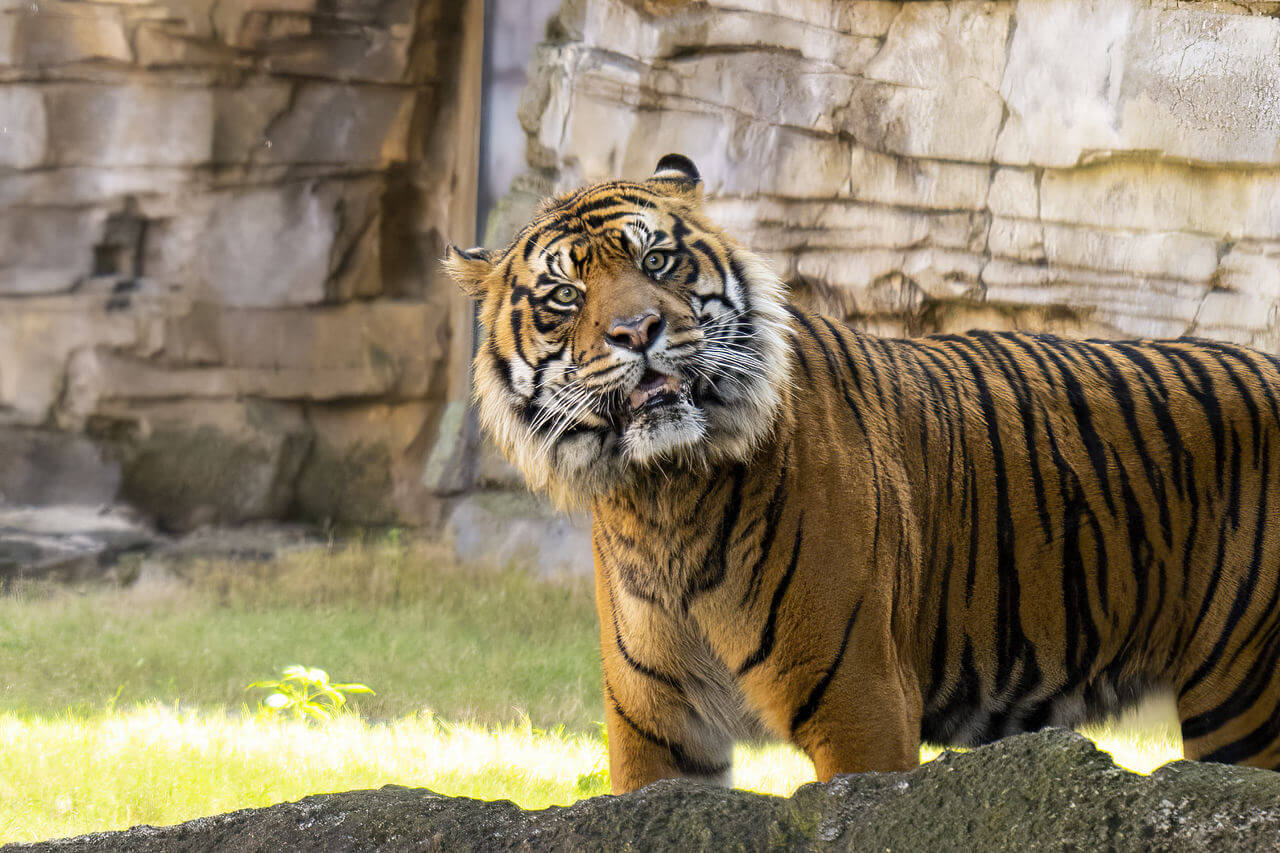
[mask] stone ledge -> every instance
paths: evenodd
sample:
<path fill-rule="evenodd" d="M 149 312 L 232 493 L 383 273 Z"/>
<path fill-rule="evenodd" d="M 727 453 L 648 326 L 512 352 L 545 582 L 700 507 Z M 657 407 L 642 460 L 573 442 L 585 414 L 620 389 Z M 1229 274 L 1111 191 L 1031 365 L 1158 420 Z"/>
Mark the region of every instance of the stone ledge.
<path fill-rule="evenodd" d="M 622 797 L 600 796 L 570 806 L 525 812 L 511 803 L 442 797 L 424 789 L 395 787 L 318 796 L 257 810 L 246 810 L 163 828 L 145 827 L 30 845 L 11 845 L 5 851 L 104 851 L 295 850 L 590 850 L 937 849 L 1274 850 L 1280 833 L 1280 772 L 1176 761 L 1146 777 L 1119 768 L 1085 738 L 1061 729 L 1010 738 L 966 754 L 948 753 L 913 772 L 849 775 L 827 784 L 808 784 L 787 799 L 684 782 L 662 782 Z"/>

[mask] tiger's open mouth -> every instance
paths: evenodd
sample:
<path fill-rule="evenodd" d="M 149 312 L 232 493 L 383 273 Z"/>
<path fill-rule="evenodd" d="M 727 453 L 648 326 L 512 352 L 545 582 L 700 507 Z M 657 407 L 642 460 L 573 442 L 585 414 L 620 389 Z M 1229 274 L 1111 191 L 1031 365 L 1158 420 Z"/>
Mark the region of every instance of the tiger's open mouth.
<path fill-rule="evenodd" d="M 624 431 L 633 426 L 643 423 L 651 424 L 666 420 L 684 405 L 694 403 L 694 390 L 687 380 L 647 367 L 634 389 L 627 396 L 616 402 L 610 414 L 610 419 L 619 431 Z"/>
<path fill-rule="evenodd" d="M 649 408 L 653 408 L 678 402 L 682 390 L 680 381 L 674 376 L 667 375 L 647 368 L 636 388 L 630 393 L 628 401 L 632 413 Z"/>

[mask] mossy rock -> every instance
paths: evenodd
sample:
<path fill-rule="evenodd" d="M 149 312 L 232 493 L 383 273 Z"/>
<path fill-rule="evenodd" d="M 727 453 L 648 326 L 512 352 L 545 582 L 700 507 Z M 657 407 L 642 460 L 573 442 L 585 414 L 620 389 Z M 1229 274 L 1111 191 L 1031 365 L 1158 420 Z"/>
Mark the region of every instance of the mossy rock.
<path fill-rule="evenodd" d="M 808 784 L 787 799 L 685 782 L 664 781 L 623 797 L 600 796 L 565 807 L 526 812 L 510 803 L 442 797 L 426 790 L 397 787 L 310 797 L 298 802 L 202 819 L 167 828 L 144 827 L 7 849 L 36 851 L 501 850 L 768 850 L 1274 850 L 1280 847 L 1280 772 L 1178 761 L 1146 777 L 1121 769 L 1083 737 L 1060 729 L 1014 737 L 965 754 L 948 753 L 913 772 L 849 775 L 827 784 Z"/>

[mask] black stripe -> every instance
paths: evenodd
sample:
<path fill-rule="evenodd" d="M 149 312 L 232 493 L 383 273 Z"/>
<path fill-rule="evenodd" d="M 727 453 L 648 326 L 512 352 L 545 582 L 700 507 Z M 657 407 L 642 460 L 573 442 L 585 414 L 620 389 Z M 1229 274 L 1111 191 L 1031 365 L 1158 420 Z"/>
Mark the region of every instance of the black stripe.
<path fill-rule="evenodd" d="M 1206 761 L 1236 764 L 1258 755 L 1280 738 L 1280 716 L 1273 708 L 1253 730 L 1234 741 L 1224 745 L 1202 758 Z M 1259 659 L 1253 672 L 1263 675 L 1274 675 L 1280 665 L 1280 647 L 1272 643 L 1267 654 Z M 1268 685 L 1263 685 L 1258 691 L 1259 696 L 1265 692 Z M 1247 701 L 1248 697 L 1241 697 L 1241 701 Z"/>
<path fill-rule="evenodd" d="M 605 692 L 611 706 L 623 722 L 645 741 L 668 751 L 677 770 L 683 774 L 688 775 L 714 777 L 730 772 L 731 767 L 730 763 L 711 764 L 692 758 L 687 748 L 678 743 L 648 731 L 633 720 L 622 708 L 606 678 L 605 683 Z"/>
<path fill-rule="evenodd" d="M 806 356 L 803 351 L 803 347 L 798 335 L 792 334 L 793 351 L 796 356 L 805 377 L 809 382 L 813 382 L 813 375 Z"/>
<path fill-rule="evenodd" d="M 499 354 L 494 337 L 490 335 L 485 338 L 484 351 L 500 374 L 506 389 L 511 393 L 515 394 L 510 362 Z"/>
<path fill-rule="evenodd" d="M 838 386 L 860 429 L 864 436 L 870 436 L 865 425 L 860 407 L 849 394 L 836 357 L 806 317 L 788 304 L 787 309 L 808 333 L 821 351 L 824 357 L 828 371 L 832 378 L 834 384 Z M 850 360 L 849 366 L 853 368 Z"/>
<path fill-rule="evenodd" d="M 1238 585 L 1231 608 L 1223 624 L 1223 628 L 1210 652 L 1192 675 L 1180 688 L 1179 693 L 1184 696 L 1196 688 L 1214 668 L 1222 657 L 1231 638 L 1251 602 L 1260 575 L 1267 515 L 1268 488 L 1264 485 L 1259 498 L 1252 550 L 1248 573 Z M 1196 627 L 1205 613 L 1223 567 L 1222 553 L 1220 548 L 1219 559 L 1214 567 L 1210 589 L 1202 606 Z M 1268 438 L 1264 445 L 1261 480 L 1263 484 L 1269 484 L 1270 455 Z M 1224 517 L 1223 530 L 1224 538 L 1227 519 Z M 1258 631 L 1256 626 L 1250 638 Z"/>
<path fill-rule="evenodd" d="M 964 425 L 962 417 L 952 410 L 950 397 L 943 388 L 940 380 L 934 373 L 930 365 L 939 369 L 945 378 L 950 379 L 948 367 L 940 362 L 940 356 L 922 343 L 914 341 L 903 341 L 915 349 L 920 365 L 929 384 L 933 391 L 930 402 L 940 426 L 945 431 L 947 438 L 947 459 L 953 462 L 948 467 L 946 491 L 947 501 L 953 500 L 955 464 L 955 441 L 957 428 L 963 437 Z"/>
<path fill-rule="evenodd" d="M 736 670 L 736 675 L 740 678 L 764 661 L 772 651 L 776 638 L 776 623 L 779 610 L 798 565 L 802 539 L 803 525 L 803 512 L 797 520 L 795 539 L 789 565 L 774 592 L 765 625 L 761 633 L 761 637 L 757 647 Z"/>
<path fill-rule="evenodd" d="M 778 529 L 787 495 L 786 489 L 791 447 L 789 444 L 785 450 L 780 471 L 773 493 L 763 510 L 764 528 L 759 544 L 759 553 L 748 576 L 748 582 L 740 603 L 740 607 L 746 607 L 749 602 L 754 603 L 763 582 L 765 565 Z"/>
<path fill-rule="evenodd" d="M 1102 495 L 1109 511 L 1114 514 L 1115 510 L 1109 474 L 1107 468 L 1107 454 L 1104 441 L 1094 427 L 1092 411 L 1088 397 L 1073 368 L 1063 363 L 1063 359 L 1069 357 L 1067 343 L 1061 339 L 1046 335 L 1037 335 L 1036 339 L 1044 346 L 1049 359 L 1057 366 L 1067 395 L 1067 399 L 1075 417 L 1079 434 L 1101 486 Z"/>
<path fill-rule="evenodd" d="M 855 339 L 861 349 L 870 379 L 881 407 L 880 409 L 887 429 L 891 429 L 892 424 L 891 420 L 892 414 L 882 390 L 881 374 L 869 349 L 866 335 L 854 335 Z"/>
<path fill-rule="evenodd" d="M 969 516 L 969 541 L 965 582 L 965 606 L 971 605 L 975 585 L 980 531 L 976 471 L 970 451 L 970 443 L 967 436 L 965 402 L 961 395 L 963 384 L 955 381 L 956 367 L 941 353 L 930 348 L 921 350 L 921 354 L 927 356 L 939 369 L 949 385 L 950 395 L 944 395 L 949 414 L 951 410 L 950 397 L 954 397 L 955 411 L 951 418 L 951 423 L 958 427 L 959 439 L 957 443 L 961 468 L 964 476 L 961 488 L 959 514 Z"/>
<path fill-rule="evenodd" d="M 634 190 L 619 192 L 611 192 L 607 195 L 579 205 L 565 208 L 573 215 L 579 217 L 613 206 L 629 205 L 646 209 L 656 209 L 656 205 L 652 199 L 640 194 L 642 191 L 638 187 Z"/>
<path fill-rule="evenodd" d="M 853 383 L 857 386 L 865 400 L 866 394 L 863 388 L 863 381 L 861 373 L 843 339 L 841 332 L 852 333 L 847 327 L 842 327 L 839 332 L 836 327 L 827 317 L 819 315 L 818 319 L 826 326 L 830 334 L 842 351 L 843 357 Z M 854 336 L 860 339 L 862 336 Z M 883 398 L 881 402 L 883 408 Z"/>
<path fill-rule="evenodd" d="M 1169 393 L 1160 371 L 1141 349 L 1129 344 L 1115 344 L 1111 350 L 1123 356 L 1141 371 L 1155 389 L 1145 388 L 1148 404 L 1166 444 L 1173 470 L 1174 485 L 1180 497 L 1185 497 L 1185 490 L 1191 488 L 1187 483 L 1187 478 L 1192 477 L 1191 468 L 1193 461 L 1182 440 L 1181 434 L 1171 416 L 1168 405 Z"/>
<path fill-rule="evenodd" d="M 521 335 L 522 331 L 522 316 L 521 312 L 517 310 L 513 310 L 510 315 L 511 317 L 510 325 L 518 357 L 527 365 L 532 369 L 536 365 L 536 360 L 527 354 Z"/>
<path fill-rule="evenodd" d="M 952 542 L 948 541 L 943 562 L 943 573 L 939 587 L 937 616 L 933 621 L 934 629 L 930 668 L 930 683 L 925 703 L 926 708 L 932 707 L 934 700 L 941 690 L 945 679 L 947 659 L 949 626 L 948 619 L 951 579 L 953 568 L 954 549 Z"/>
<path fill-rule="evenodd" d="M 818 709 L 829 686 L 840 666 L 847 649 L 852 630 L 858 616 L 862 602 L 860 599 L 854 606 L 846 624 L 839 649 L 831 665 L 827 668 L 812 689 L 805 702 L 795 711 L 790 724 L 790 731 L 794 737 L 797 729 L 811 719 Z"/>
<path fill-rule="evenodd" d="M 609 599 L 612 620 L 615 634 L 615 644 L 625 662 L 635 671 L 649 678 L 660 682 L 683 694 L 683 687 L 678 679 L 644 664 L 633 657 L 627 648 L 620 629 L 611 589 L 605 589 Z"/>
<path fill-rule="evenodd" d="M 599 530 L 601 536 L 600 547 L 602 559 L 606 565 L 611 565 L 616 571 L 625 589 L 630 595 L 652 604 L 660 604 L 660 598 L 652 589 L 650 583 L 647 587 L 644 581 L 648 581 L 651 574 L 618 554 L 617 545 L 614 541 L 615 532 L 600 525 Z M 633 547 L 624 543 L 624 547 Z"/>
<path fill-rule="evenodd" d="M 1008 473 L 999 426 L 998 415 L 991 389 L 982 369 L 968 353 L 973 344 L 970 339 L 956 337 L 954 341 L 957 355 L 967 364 L 975 385 L 987 428 L 995 479 L 996 521 L 996 577 L 998 582 L 996 628 L 997 670 L 995 678 L 997 687 L 1006 686 L 1017 661 L 1024 657 L 1028 641 L 1022 631 L 1020 613 L 1020 585 L 1016 567 L 1015 542 L 1009 492 Z"/>
<path fill-rule="evenodd" d="M 1153 562 L 1153 551 L 1147 536 L 1147 526 L 1127 471 L 1117 455 L 1114 460 L 1120 482 L 1121 496 L 1121 506 L 1125 516 L 1130 559 L 1135 585 L 1132 605 L 1133 613 L 1127 633 L 1115 657 L 1120 660 L 1131 660 L 1131 645 L 1140 639 L 1139 629 L 1145 613 L 1150 570 Z M 1104 596 L 1108 592 L 1104 589 L 1100 591 Z"/>
<path fill-rule="evenodd" d="M 1266 620 L 1279 613 L 1277 606 L 1280 601 L 1280 577 L 1276 577 L 1272 586 L 1272 591 L 1265 606 L 1258 610 L 1258 616 L 1252 629 L 1238 645 L 1228 665 L 1233 664 L 1243 649 L 1249 647 L 1257 638 L 1260 631 L 1268 624 Z M 1267 435 L 1262 444 L 1263 462 L 1263 471 L 1260 479 L 1261 487 L 1261 502 L 1265 504 L 1268 489 L 1272 486 L 1268 477 L 1270 458 L 1270 435 Z M 1256 529 L 1253 562 L 1251 566 L 1260 564 L 1262 556 L 1261 552 L 1263 531 Z M 1259 526 L 1264 515 L 1259 514 Z"/>
<path fill-rule="evenodd" d="M 1148 449 L 1144 431 L 1137 422 L 1136 408 L 1131 389 L 1127 380 L 1101 346 L 1080 344 L 1081 351 L 1100 362 L 1109 381 L 1109 391 L 1115 393 L 1120 412 L 1124 420 L 1158 509 L 1161 528 L 1166 543 L 1172 544 L 1172 524 L 1169 512 L 1163 475 Z"/>
<path fill-rule="evenodd" d="M 1036 436 L 1034 410 L 1030 386 L 1016 359 L 1004 348 L 996 337 L 988 332 L 977 332 L 974 337 L 990 352 L 998 369 L 1003 373 L 1007 384 L 1013 392 L 1023 430 L 1024 449 L 1031 474 L 1037 514 L 1046 543 L 1052 542 L 1053 536 L 1044 480 L 1041 470 Z"/>
<path fill-rule="evenodd" d="M 1080 541 L 1081 518 L 1091 512 L 1077 476 L 1063 456 L 1054 431 L 1049 423 L 1047 413 L 1042 413 L 1052 458 L 1058 471 L 1060 493 L 1063 509 L 1062 518 L 1061 551 L 1063 611 L 1065 623 L 1064 652 L 1069 678 L 1077 683 L 1096 657 L 1100 641 L 1096 625 L 1093 620 L 1087 591 L 1087 578 Z"/>
<path fill-rule="evenodd" d="M 1239 399 L 1243 400 L 1248 411 L 1252 429 L 1251 433 L 1253 437 L 1253 454 L 1256 462 L 1259 451 L 1259 442 L 1262 429 L 1260 413 L 1250 390 L 1240 376 L 1219 351 L 1211 351 L 1216 361 L 1227 375 L 1239 393 Z"/>
<path fill-rule="evenodd" d="M 683 688 L 679 680 L 673 676 L 663 673 L 636 660 L 629 652 L 625 645 L 620 631 L 617 626 L 615 614 L 615 633 L 616 645 L 624 660 L 633 670 L 649 678 L 665 684 L 679 692 L 683 693 Z"/>
<path fill-rule="evenodd" d="M 855 418 L 867 441 L 868 459 L 870 464 L 875 502 L 875 520 L 870 553 L 878 553 L 883 520 L 885 516 L 883 505 L 882 483 L 874 445 L 866 428 L 859 406 L 853 401 L 843 376 L 841 377 L 841 389 L 847 404 L 855 414 Z M 839 331 L 826 317 L 819 317 L 828 329 L 839 349 L 846 368 L 856 384 L 861 385 L 860 374 L 850 351 L 844 339 L 845 334 L 851 336 L 861 343 L 863 337 L 847 327 L 841 327 Z M 888 414 L 885 410 L 882 394 L 880 413 L 888 426 Z M 865 400 L 866 394 L 859 388 Z M 876 388 L 878 396 L 880 392 L 877 384 Z"/>
<path fill-rule="evenodd" d="M 681 609 L 687 612 L 694 598 L 720 585 L 727 575 L 728 565 L 729 539 L 738 518 L 741 508 L 742 487 L 745 475 L 745 467 L 739 463 L 732 470 L 730 482 L 730 492 L 724 509 L 716 538 L 709 544 L 707 554 L 702 563 L 703 571 L 693 578 L 681 597 Z"/>
<path fill-rule="evenodd" d="M 726 269 L 718 256 L 708 244 L 700 238 L 692 241 L 688 245 L 689 249 L 704 255 L 714 269 L 721 283 L 722 288 L 727 289 L 728 278 Z"/>
<path fill-rule="evenodd" d="M 1254 376 L 1262 390 L 1268 402 L 1272 415 L 1274 424 L 1280 424 L 1280 406 L 1271 388 L 1271 384 L 1245 352 L 1229 346 L 1215 342 L 1206 341 L 1201 343 L 1203 347 L 1219 354 L 1220 357 L 1230 357 L 1247 367 Z M 1258 442 L 1261 438 L 1259 434 L 1254 436 L 1254 444 L 1253 448 L 1255 460 L 1259 454 Z"/>
<path fill-rule="evenodd" d="M 1277 655 L 1280 651 L 1280 634 L 1273 633 L 1269 641 L 1259 654 L 1256 664 L 1249 669 L 1246 676 L 1222 702 L 1213 708 L 1181 721 L 1181 732 L 1185 741 L 1206 736 L 1251 709 L 1267 692 L 1276 673 Z"/>
<path fill-rule="evenodd" d="M 1213 438 L 1215 452 L 1213 466 L 1217 473 L 1217 486 L 1220 494 L 1224 488 L 1222 463 L 1225 457 L 1225 425 L 1220 404 L 1212 378 L 1201 362 L 1191 353 L 1165 343 L 1155 342 L 1151 346 L 1167 359 L 1191 396 L 1199 402 L 1208 420 Z M 1199 382 L 1198 389 L 1183 373 L 1178 362 L 1186 365 Z"/>

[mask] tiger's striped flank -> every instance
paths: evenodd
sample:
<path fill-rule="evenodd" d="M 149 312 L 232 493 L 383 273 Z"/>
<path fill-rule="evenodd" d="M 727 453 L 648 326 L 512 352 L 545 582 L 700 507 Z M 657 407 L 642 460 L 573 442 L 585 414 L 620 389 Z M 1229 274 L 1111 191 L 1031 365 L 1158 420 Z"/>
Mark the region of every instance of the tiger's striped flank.
<path fill-rule="evenodd" d="M 1098 720 L 1158 690 L 1175 693 L 1187 756 L 1280 770 L 1280 439 L 1280 361 L 1251 349 L 1206 340 L 1078 341 L 1037 334 L 986 332 L 901 339 L 876 338 L 786 303 L 782 287 L 761 261 L 706 220 L 694 164 L 670 154 L 651 181 L 603 183 L 554 199 L 500 252 L 452 250 L 449 268 L 479 300 L 488 335 L 476 359 L 477 400 L 485 426 L 534 487 L 566 503 L 591 506 L 613 788 L 623 792 L 671 775 L 727 781 L 733 740 L 767 734 L 791 740 L 807 752 L 823 780 L 842 772 L 906 769 L 917 764 L 920 741 L 969 746 L 1018 732 Z"/>

